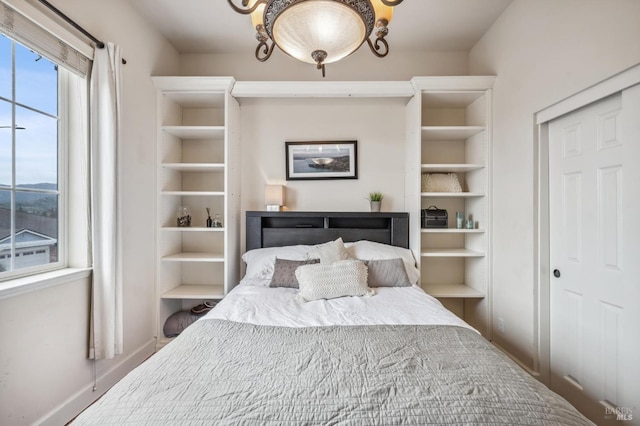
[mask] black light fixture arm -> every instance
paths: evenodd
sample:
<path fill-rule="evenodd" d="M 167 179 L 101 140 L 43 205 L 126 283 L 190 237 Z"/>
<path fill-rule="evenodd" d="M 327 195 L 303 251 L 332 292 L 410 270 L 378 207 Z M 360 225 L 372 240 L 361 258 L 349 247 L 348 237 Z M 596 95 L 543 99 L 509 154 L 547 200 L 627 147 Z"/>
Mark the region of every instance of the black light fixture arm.
<path fill-rule="evenodd" d="M 61 11 L 54 6 L 47 0 L 38 0 L 45 6 L 50 10 L 61 18 L 75 29 L 81 33 L 95 43 L 97 48 L 102 49 L 105 47 L 105 44 L 90 33 L 74 21 Z M 122 62 L 124 64 L 128 63 L 123 57 Z"/>
<path fill-rule="evenodd" d="M 381 0 L 381 1 L 384 5 L 393 7 L 398 5 L 404 1 L 402 0 Z"/>
<path fill-rule="evenodd" d="M 233 2 L 233 0 L 227 0 L 232 9 L 238 13 L 248 15 L 246 14 L 251 14 L 253 12 L 257 9 L 260 4 L 266 3 L 266 0 L 258 0 L 253 6 L 249 8 L 248 6 L 249 2 L 249 0 L 242 0 L 241 5 L 243 6 L 241 7 L 236 6 Z"/>

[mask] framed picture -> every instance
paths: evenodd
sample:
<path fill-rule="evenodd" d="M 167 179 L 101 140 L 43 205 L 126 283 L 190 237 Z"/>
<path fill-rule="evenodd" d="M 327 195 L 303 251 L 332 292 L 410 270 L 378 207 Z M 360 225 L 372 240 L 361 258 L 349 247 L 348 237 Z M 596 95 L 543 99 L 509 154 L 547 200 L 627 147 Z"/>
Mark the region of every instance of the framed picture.
<path fill-rule="evenodd" d="M 317 142 L 286 142 L 286 180 L 293 180 L 350 179 L 357 179 L 357 141 L 327 141 Z"/>

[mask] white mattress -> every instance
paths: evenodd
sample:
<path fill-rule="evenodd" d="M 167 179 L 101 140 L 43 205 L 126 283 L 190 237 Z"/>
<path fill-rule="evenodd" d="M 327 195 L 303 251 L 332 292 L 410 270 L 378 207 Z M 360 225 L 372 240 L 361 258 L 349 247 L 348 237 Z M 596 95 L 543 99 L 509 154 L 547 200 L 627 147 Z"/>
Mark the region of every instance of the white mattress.
<path fill-rule="evenodd" d="M 297 327 L 309 327 L 339 325 L 452 325 L 471 328 L 468 324 L 443 307 L 439 301 L 428 295 L 419 286 L 403 287 L 386 287 L 376 288 L 376 294 L 372 296 L 358 297 L 344 297 L 335 299 L 304 302 L 297 297 L 298 290 L 287 288 L 268 288 L 268 281 L 256 279 L 245 279 L 234 289 L 212 310 L 200 320 L 219 319 L 262 325 Z"/>

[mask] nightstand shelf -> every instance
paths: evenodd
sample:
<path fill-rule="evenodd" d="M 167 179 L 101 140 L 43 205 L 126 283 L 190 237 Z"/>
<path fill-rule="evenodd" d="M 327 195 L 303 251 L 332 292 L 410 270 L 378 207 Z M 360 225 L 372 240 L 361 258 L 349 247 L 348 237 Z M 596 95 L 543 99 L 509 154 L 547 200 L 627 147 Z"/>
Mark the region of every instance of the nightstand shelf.
<path fill-rule="evenodd" d="M 165 256 L 162 257 L 162 261 L 167 262 L 224 262 L 224 255 L 212 253 L 190 252 L 182 252 L 174 254 Z"/>
<path fill-rule="evenodd" d="M 479 257 L 483 257 L 486 255 L 484 253 L 477 251 L 464 248 L 450 248 L 446 249 L 423 249 L 421 253 L 421 257 Z"/>
<path fill-rule="evenodd" d="M 436 298 L 482 298 L 486 297 L 484 293 L 464 284 L 423 284 L 422 287 L 427 293 Z"/>
<path fill-rule="evenodd" d="M 194 285 L 182 284 L 160 295 L 162 299 L 191 299 L 195 300 L 208 299 L 222 299 L 224 296 L 224 285 Z"/>

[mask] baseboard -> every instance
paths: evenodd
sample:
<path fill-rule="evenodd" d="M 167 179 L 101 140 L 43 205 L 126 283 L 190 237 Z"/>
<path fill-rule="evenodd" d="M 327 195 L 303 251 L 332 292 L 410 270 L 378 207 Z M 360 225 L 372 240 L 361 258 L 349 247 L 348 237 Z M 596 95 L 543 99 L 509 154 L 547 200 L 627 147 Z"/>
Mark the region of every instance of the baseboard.
<path fill-rule="evenodd" d="M 117 363 L 108 371 L 97 378 L 97 382 L 94 391 L 94 383 L 89 384 L 38 420 L 35 424 L 47 426 L 57 426 L 66 424 L 99 398 L 110 388 L 127 374 L 155 352 L 156 340 L 151 339 L 137 350 Z"/>
<path fill-rule="evenodd" d="M 499 345 L 494 341 L 490 342 L 502 352 L 506 355 L 523 369 L 532 376 L 539 380 L 541 379 L 540 372 L 535 371 L 530 368 L 525 364 L 505 349 Z"/>

